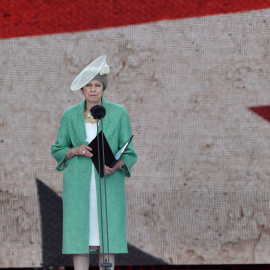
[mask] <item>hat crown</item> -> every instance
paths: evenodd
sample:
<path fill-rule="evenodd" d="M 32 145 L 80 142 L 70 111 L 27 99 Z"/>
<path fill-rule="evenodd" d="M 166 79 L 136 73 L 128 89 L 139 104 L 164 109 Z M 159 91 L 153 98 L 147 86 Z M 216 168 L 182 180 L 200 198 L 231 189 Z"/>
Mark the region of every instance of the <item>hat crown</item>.
<path fill-rule="evenodd" d="M 90 81 L 99 73 L 102 75 L 109 73 L 110 71 L 109 67 L 106 62 L 106 55 L 102 55 L 96 59 L 91 63 L 84 69 L 81 72 L 74 80 L 71 86 L 71 90 L 74 91 L 81 89 L 83 87 Z"/>

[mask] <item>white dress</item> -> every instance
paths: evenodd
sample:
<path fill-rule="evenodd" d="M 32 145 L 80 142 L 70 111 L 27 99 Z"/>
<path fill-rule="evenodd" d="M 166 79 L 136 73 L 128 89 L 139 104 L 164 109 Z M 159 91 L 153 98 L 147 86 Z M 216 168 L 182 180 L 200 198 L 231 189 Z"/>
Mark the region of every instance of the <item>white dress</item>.
<path fill-rule="evenodd" d="M 89 227 L 90 225 L 89 232 L 89 243 L 90 251 L 97 250 L 96 246 L 100 246 L 99 231 L 98 215 L 97 204 L 97 197 L 96 184 L 95 177 L 94 166 L 92 163 L 92 170 L 90 184 L 90 220 Z M 85 123 L 85 125 L 87 136 L 86 140 L 89 144 L 96 136 L 97 132 L 97 124 Z"/>

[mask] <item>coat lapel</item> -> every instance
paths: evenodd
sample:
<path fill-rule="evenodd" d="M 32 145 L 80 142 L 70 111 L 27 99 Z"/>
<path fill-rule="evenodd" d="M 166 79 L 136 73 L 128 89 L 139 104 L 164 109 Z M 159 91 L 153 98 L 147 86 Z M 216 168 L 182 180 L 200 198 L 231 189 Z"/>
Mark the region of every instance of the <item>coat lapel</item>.
<path fill-rule="evenodd" d="M 103 126 L 105 136 L 106 134 L 106 130 L 110 128 L 111 121 L 110 120 L 111 115 L 110 114 L 108 111 L 107 101 L 103 98 L 102 99 L 102 103 L 106 110 L 106 114 L 103 120 Z M 99 126 L 99 132 L 101 129 L 101 123 Z"/>
<path fill-rule="evenodd" d="M 85 123 L 83 114 L 85 105 L 85 101 L 81 103 L 78 108 L 77 114 L 78 126 L 78 131 L 77 129 L 78 135 L 79 137 L 82 142 L 82 143 L 87 144 L 89 143 L 86 140 L 87 136 L 85 127 Z"/>

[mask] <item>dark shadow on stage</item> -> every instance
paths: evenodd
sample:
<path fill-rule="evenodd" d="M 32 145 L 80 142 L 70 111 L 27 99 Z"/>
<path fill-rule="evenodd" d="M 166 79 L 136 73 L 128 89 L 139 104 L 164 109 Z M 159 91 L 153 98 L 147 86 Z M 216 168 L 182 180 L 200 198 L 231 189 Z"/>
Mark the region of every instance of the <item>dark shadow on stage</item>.
<path fill-rule="evenodd" d="M 62 228 L 63 224 L 62 217 L 63 205 L 61 196 L 60 196 L 40 180 L 36 179 L 41 219 L 42 243 L 42 267 L 48 267 L 73 266 L 72 255 L 62 255 Z M 144 252 L 136 247 L 128 244 L 129 253 L 116 255 L 116 264 L 119 265 L 166 265 L 167 263 L 162 260 Z M 90 266 L 98 266 L 98 255 L 91 255 L 90 260 Z"/>

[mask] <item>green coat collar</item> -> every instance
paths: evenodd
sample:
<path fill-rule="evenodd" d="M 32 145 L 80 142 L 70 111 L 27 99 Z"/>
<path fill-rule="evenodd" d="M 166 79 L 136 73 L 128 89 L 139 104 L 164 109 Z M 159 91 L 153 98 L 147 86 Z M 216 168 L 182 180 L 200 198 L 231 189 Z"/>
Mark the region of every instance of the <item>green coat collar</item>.
<path fill-rule="evenodd" d="M 89 143 L 85 140 L 87 137 L 85 126 L 84 115 L 83 116 L 86 100 L 84 100 L 81 104 L 80 102 L 77 112 L 77 117 L 76 117 L 78 121 L 78 134 L 83 140 L 85 145 Z M 106 129 L 110 128 L 111 119 L 110 112 L 109 114 L 110 110 L 109 102 L 102 98 L 102 104 L 105 108 L 106 110 L 106 114 L 104 118 L 103 119 L 103 127 L 104 133 L 106 133 Z M 98 129 L 100 132 L 101 128 L 101 124 L 100 123 Z"/>

